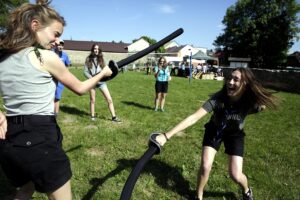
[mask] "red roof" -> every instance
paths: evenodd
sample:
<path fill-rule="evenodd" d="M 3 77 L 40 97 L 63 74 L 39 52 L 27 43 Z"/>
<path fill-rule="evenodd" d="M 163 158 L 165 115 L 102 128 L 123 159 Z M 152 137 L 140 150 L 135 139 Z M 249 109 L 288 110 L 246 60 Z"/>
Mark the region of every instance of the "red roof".
<path fill-rule="evenodd" d="M 94 43 L 100 44 L 99 45 L 103 52 L 124 53 L 128 53 L 128 49 L 126 48 L 131 44 L 120 42 L 107 42 L 89 41 L 82 41 L 68 40 L 64 40 L 64 49 L 67 50 L 87 51 L 90 51 L 91 48 Z"/>

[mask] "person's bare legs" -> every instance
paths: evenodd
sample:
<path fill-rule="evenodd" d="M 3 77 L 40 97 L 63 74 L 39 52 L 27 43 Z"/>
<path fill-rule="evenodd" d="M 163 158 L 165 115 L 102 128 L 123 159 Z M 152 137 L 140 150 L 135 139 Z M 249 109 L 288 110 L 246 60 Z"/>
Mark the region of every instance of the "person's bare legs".
<path fill-rule="evenodd" d="M 96 93 L 95 89 L 92 89 L 89 91 L 90 95 L 90 113 L 91 117 L 95 117 L 95 103 Z"/>
<path fill-rule="evenodd" d="M 161 108 L 162 98 L 163 93 L 158 93 L 158 102 L 157 106 Z"/>
<path fill-rule="evenodd" d="M 17 192 L 14 198 L 14 200 L 29 200 L 32 196 L 35 190 L 35 188 L 32 182 L 29 182 L 27 183 L 20 188 Z"/>
<path fill-rule="evenodd" d="M 201 164 L 198 175 L 197 186 L 197 194 L 199 199 L 202 200 L 203 198 L 203 194 L 204 188 L 209 178 L 209 176 L 215 156 L 217 151 L 213 148 L 208 146 L 203 146 L 202 153 Z"/>
<path fill-rule="evenodd" d="M 164 111 L 165 98 L 166 98 L 167 93 L 161 93 L 161 99 L 160 97 L 161 101 L 160 106 L 162 111 Z"/>
<path fill-rule="evenodd" d="M 246 175 L 242 172 L 243 166 L 243 157 L 239 156 L 229 155 L 229 171 L 230 177 L 231 177 L 233 181 L 240 185 L 240 186 L 243 190 L 244 194 L 245 193 L 248 191 L 249 187 L 248 188 L 248 183 Z"/>
<path fill-rule="evenodd" d="M 160 94 L 162 93 L 156 93 L 155 100 L 155 110 L 159 109 L 158 108 L 160 99 Z"/>
<path fill-rule="evenodd" d="M 107 102 L 109 110 L 112 116 L 112 117 L 116 117 L 114 106 L 112 98 L 109 91 L 107 87 L 104 87 L 99 90 L 102 92 L 102 93 Z"/>
<path fill-rule="evenodd" d="M 53 192 L 49 193 L 47 193 L 49 200 L 72 200 L 71 186 L 70 181 L 70 180 L 68 181 L 62 186 Z"/>

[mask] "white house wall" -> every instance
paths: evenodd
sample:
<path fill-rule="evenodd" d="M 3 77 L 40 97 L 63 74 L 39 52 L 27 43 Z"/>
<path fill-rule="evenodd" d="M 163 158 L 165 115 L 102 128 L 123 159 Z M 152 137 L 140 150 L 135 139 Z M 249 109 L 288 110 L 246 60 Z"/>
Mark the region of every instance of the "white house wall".
<path fill-rule="evenodd" d="M 178 43 L 174 41 L 171 41 L 164 45 L 164 48 L 167 49 L 173 47 L 177 47 L 180 45 Z"/>
<path fill-rule="evenodd" d="M 68 55 L 71 60 L 71 63 L 75 65 L 81 65 L 83 66 L 85 62 L 86 57 L 91 53 L 88 51 L 82 51 L 68 50 L 64 50 Z M 110 61 L 108 60 L 113 60 L 117 62 L 129 56 L 128 53 L 115 53 L 103 52 L 103 56 L 104 56 L 106 62 Z"/>
<path fill-rule="evenodd" d="M 193 47 L 189 45 L 187 45 L 181 49 L 178 54 L 179 55 L 177 56 L 182 58 L 186 56 L 190 56 L 191 52 L 193 56 L 195 54 L 199 51 L 198 49 Z"/>
<path fill-rule="evenodd" d="M 137 52 L 142 50 L 150 46 L 148 42 L 143 39 L 141 39 L 137 41 L 128 46 L 128 52 Z"/>

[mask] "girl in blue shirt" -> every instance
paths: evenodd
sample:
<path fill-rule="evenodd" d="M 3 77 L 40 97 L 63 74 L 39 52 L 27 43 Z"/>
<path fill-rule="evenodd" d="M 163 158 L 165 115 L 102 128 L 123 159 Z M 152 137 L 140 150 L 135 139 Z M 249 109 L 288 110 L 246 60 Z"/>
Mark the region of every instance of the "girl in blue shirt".
<path fill-rule="evenodd" d="M 155 111 L 158 111 L 158 107 L 160 106 L 161 111 L 164 112 L 165 97 L 166 97 L 168 90 L 168 82 L 171 78 L 169 69 L 167 65 L 166 59 L 164 57 L 160 57 L 158 61 L 158 67 L 157 65 L 154 69 L 154 75 L 156 79 L 155 88 L 156 93 L 155 100 Z"/>

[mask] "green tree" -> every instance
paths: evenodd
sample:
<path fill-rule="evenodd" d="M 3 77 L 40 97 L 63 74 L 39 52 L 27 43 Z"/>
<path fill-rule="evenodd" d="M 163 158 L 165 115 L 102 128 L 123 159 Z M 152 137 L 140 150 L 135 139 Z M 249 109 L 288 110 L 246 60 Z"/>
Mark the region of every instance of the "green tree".
<path fill-rule="evenodd" d="M 252 60 L 252 67 L 265 68 L 276 68 L 285 61 L 289 48 L 291 48 L 295 41 L 299 39 L 299 34 L 300 30 L 299 23 L 300 21 L 297 15 L 300 10 L 300 4 L 295 1 L 297 0 L 238 0 L 236 4 L 228 8 L 222 22 L 225 26 L 224 33 L 219 35 L 214 42 L 215 46 L 224 50 L 224 55 L 235 57 L 250 57 Z"/>
<path fill-rule="evenodd" d="M 7 20 L 9 13 L 17 7 L 26 2 L 28 2 L 28 0 L 0 0 L 0 33 L 4 31 L 5 31 L 5 25 L 6 27 Z"/>
<path fill-rule="evenodd" d="M 149 43 L 151 45 L 156 43 L 157 41 L 156 40 L 151 38 L 147 36 L 143 36 L 138 39 L 134 39 L 133 42 L 133 43 L 142 38 L 143 39 Z M 158 53 L 165 53 L 165 51 L 166 51 L 164 47 L 163 46 L 161 47 L 154 52 Z"/>

